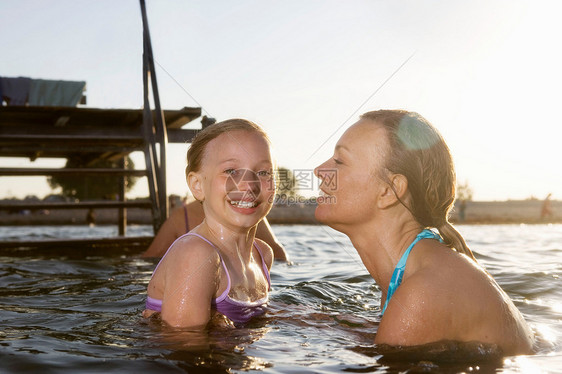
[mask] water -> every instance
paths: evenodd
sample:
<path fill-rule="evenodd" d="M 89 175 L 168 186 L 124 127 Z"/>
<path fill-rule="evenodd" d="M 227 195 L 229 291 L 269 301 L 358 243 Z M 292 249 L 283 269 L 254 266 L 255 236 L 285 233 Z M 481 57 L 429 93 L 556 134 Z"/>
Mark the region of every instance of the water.
<path fill-rule="evenodd" d="M 562 225 L 466 225 L 459 227 L 480 261 L 509 294 L 540 337 L 539 352 L 532 356 L 507 357 L 499 360 L 481 361 L 469 357 L 467 362 L 428 361 L 406 354 L 398 361 L 388 362 L 372 343 L 377 330 L 380 295 L 379 289 L 365 271 L 347 237 L 324 226 L 274 226 L 274 230 L 292 258 L 293 264 L 275 263 L 271 273 L 273 286 L 269 313 L 244 328 L 212 331 L 206 334 L 170 330 L 155 322 L 142 319 L 146 286 L 156 262 L 116 252 L 107 255 L 25 254 L 19 257 L 0 255 L 0 372 L 86 373 L 105 372 L 127 373 L 162 372 L 218 373 L 222 372 L 263 371 L 268 373 L 401 372 L 496 372 L 550 373 L 562 372 Z M 0 227 L 0 241 L 22 237 L 76 237 L 114 235 L 114 227 L 95 227 L 64 226 L 60 227 Z M 152 235 L 147 225 L 129 228 L 130 235 Z"/>

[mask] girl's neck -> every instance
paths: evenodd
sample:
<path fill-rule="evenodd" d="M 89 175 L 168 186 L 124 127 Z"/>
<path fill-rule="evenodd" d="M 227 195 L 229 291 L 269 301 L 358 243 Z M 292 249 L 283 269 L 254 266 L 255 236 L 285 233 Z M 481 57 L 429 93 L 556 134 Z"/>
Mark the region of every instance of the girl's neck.
<path fill-rule="evenodd" d="M 249 263 L 252 251 L 252 246 L 255 238 L 255 234 L 257 225 L 250 228 L 231 228 L 209 219 L 205 218 L 200 226 L 208 238 L 210 240 L 216 245 L 224 256 L 240 258 L 241 261 Z"/>

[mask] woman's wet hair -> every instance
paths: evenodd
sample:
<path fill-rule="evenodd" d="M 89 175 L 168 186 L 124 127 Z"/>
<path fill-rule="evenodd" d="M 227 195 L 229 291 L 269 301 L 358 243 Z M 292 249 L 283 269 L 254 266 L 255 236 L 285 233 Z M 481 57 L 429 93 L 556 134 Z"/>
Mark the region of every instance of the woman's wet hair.
<path fill-rule="evenodd" d="M 437 228 L 445 243 L 452 248 L 474 259 L 473 254 L 458 231 L 449 223 L 449 215 L 455 201 L 456 185 L 456 177 L 452 157 L 449 149 L 440 133 L 427 120 L 417 113 L 400 110 L 381 110 L 364 113 L 361 119 L 375 122 L 386 130 L 389 147 L 386 151 L 384 168 L 392 173 L 402 175 L 408 180 L 408 187 L 411 197 L 409 205 L 397 196 L 400 201 L 412 214 L 418 223 L 424 227 L 431 228 Z M 387 178 L 386 173 L 381 173 L 380 178 Z"/>
<path fill-rule="evenodd" d="M 200 171 L 202 160 L 204 156 L 206 147 L 208 143 L 222 134 L 232 131 L 242 131 L 255 132 L 261 135 L 270 143 L 270 141 L 263 129 L 256 124 L 248 120 L 235 118 L 215 123 L 198 132 L 192 141 L 192 143 L 187 153 L 187 158 L 186 177 L 191 172 Z"/>

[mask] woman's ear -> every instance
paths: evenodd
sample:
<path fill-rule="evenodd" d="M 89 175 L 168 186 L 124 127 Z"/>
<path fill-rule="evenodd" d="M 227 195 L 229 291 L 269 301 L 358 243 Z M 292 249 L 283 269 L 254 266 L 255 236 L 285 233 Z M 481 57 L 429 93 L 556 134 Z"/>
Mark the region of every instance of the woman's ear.
<path fill-rule="evenodd" d="M 382 186 L 379 196 L 378 201 L 378 208 L 384 209 L 392 206 L 401 201 L 405 201 L 406 195 L 408 191 L 408 182 L 405 176 L 400 174 L 394 174 L 389 177 L 389 183 Z"/>
<path fill-rule="evenodd" d="M 187 183 L 189 188 L 195 199 L 201 202 L 205 199 L 203 188 L 203 177 L 201 174 L 191 171 L 187 176 Z"/>

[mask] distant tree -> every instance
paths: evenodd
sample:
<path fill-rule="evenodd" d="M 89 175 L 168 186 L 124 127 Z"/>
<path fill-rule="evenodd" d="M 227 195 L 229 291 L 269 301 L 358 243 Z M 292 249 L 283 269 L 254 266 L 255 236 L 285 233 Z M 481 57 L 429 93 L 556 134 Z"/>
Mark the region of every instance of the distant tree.
<path fill-rule="evenodd" d="M 455 208 L 458 213 L 458 218 L 460 222 L 465 222 L 466 219 L 467 201 L 471 201 L 473 197 L 473 191 L 469 184 L 467 180 L 465 183 L 457 183 L 456 194 L 457 202 Z"/>
<path fill-rule="evenodd" d="M 465 201 L 471 201 L 473 197 L 473 191 L 468 182 L 467 180 L 465 183 L 458 183 L 457 185 L 456 196 L 458 200 Z"/>
<path fill-rule="evenodd" d="M 297 196 L 298 190 L 296 180 L 291 170 L 283 167 L 279 167 L 276 174 L 277 194 L 281 196 Z"/>
<path fill-rule="evenodd" d="M 119 194 L 119 184 L 122 176 L 67 176 L 61 175 L 48 178 L 48 183 L 51 188 L 55 189 L 59 187 L 62 189 L 62 196 L 77 198 L 81 200 L 93 199 L 112 198 Z M 89 164 L 89 168 L 117 168 L 117 161 L 102 160 L 96 163 Z M 69 159 L 64 168 L 84 168 L 82 160 L 76 159 Z M 130 191 L 135 184 L 138 177 L 126 176 L 126 191 Z M 126 169 L 134 169 L 134 161 L 127 155 L 126 162 Z"/>

